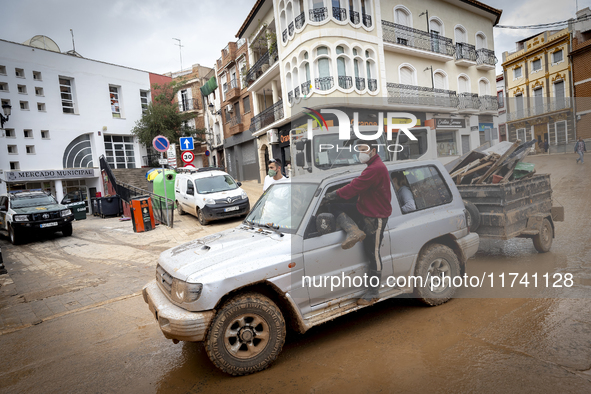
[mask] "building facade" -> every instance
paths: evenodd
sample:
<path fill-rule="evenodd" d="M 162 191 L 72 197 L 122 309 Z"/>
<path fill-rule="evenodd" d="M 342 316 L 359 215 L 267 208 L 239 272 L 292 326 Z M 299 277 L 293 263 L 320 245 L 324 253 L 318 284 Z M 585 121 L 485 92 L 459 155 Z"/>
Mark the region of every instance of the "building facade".
<path fill-rule="evenodd" d="M 12 114 L 0 134 L 0 194 L 9 191 L 39 189 L 49 191 L 60 201 L 64 195 L 72 191 L 81 190 L 87 199 L 96 192 L 106 193 L 99 168 L 99 156 L 104 155 L 112 168 L 136 168 L 142 166 L 142 157 L 146 156 L 146 150 L 130 132 L 151 99 L 151 83 L 164 83 L 171 80 L 164 76 L 130 68 L 84 58 L 75 52 L 61 53 L 57 44 L 47 37 L 39 36 L 27 41 L 28 45 L 0 40 L 0 95 L 1 103 L 12 105 Z"/>
<path fill-rule="evenodd" d="M 508 141 L 519 139 L 524 142 L 535 139 L 542 144 L 536 144 L 536 150 L 541 151 L 544 142 L 548 141 L 551 153 L 565 151 L 575 140 L 575 127 L 573 117 L 573 96 L 571 66 L 569 57 L 571 33 L 569 28 L 555 31 L 546 31 L 520 41 L 516 43 L 516 51 L 503 53 L 503 66 L 507 97 L 507 129 Z"/>
<path fill-rule="evenodd" d="M 507 112 L 505 103 L 506 101 L 505 82 L 503 74 L 499 74 L 496 78 L 497 95 L 498 107 L 498 117 L 497 119 L 498 123 L 499 137 L 499 141 L 507 141 L 507 127 L 506 123 L 507 117 Z"/>
<path fill-rule="evenodd" d="M 209 166 L 225 168 L 224 141 L 223 123 L 222 116 L 220 96 L 218 92 L 218 88 L 215 67 L 204 77 L 207 81 L 201 88 L 201 92 L 204 102 L 204 111 L 205 125 L 207 136 L 207 143 L 211 153 L 209 157 Z"/>
<path fill-rule="evenodd" d="M 572 51 L 570 55 L 573 72 L 573 79 L 575 102 L 576 138 L 591 139 L 591 20 L 585 20 L 585 21 L 574 24 L 575 28 Z M 577 18 L 587 18 L 591 16 L 591 11 L 588 7 L 577 12 Z"/>

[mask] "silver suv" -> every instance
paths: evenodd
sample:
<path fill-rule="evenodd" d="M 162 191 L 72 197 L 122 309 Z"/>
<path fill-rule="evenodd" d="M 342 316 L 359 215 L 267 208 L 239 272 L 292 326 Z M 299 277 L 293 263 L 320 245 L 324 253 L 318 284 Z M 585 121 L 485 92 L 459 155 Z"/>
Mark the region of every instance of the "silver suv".
<path fill-rule="evenodd" d="M 198 239 L 163 252 L 159 257 L 155 280 L 143 287 L 143 296 L 166 338 L 177 341 L 204 341 L 208 356 L 218 368 L 231 375 L 242 375 L 263 370 L 271 364 L 279 354 L 285 341 L 287 324 L 302 333 L 314 326 L 361 308 L 356 302 L 365 289 L 357 284 L 367 271 L 367 259 L 361 243 L 346 251 L 340 248 L 346 233 L 336 227 L 333 217 L 321 203 L 326 193 L 344 186 L 361 173 L 365 166 L 353 166 L 277 182 L 262 195 L 242 224 L 236 228 Z M 392 196 L 393 212 L 388 222 L 380 253 L 383 261 L 382 283 L 380 301 L 400 295 L 412 293 L 428 305 L 441 305 L 453 296 L 455 289 L 447 280 L 437 286 L 418 286 L 410 281 L 395 286 L 389 278 L 414 276 L 426 279 L 442 275 L 457 276 L 465 272 L 466 261 L 476 253 L 479 245 L 479 235 L 468 232 L 464 205 L 458 191 L 449 175 L 437 160 L 386 165 L 391 174 L 403 172 L 414 199 L 414 207 L 403 211 L 393 189 Z M 343 279 L 338 287 L 334 278 Z"/>

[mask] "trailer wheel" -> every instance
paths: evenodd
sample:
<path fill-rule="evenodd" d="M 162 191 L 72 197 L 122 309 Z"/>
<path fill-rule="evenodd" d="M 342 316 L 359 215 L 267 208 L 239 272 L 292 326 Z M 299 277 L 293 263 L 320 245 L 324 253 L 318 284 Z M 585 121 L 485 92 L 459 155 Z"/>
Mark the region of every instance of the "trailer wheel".
<path fill-rule="evenodd" d="M 552 224 L 550 222 L 546 217 L 542 223 L 542 227 L 539 233 L 533 237 L 533 243 L 536 250 L 541 253 L 545 253 L 549 251 L 551 247 L 553 241 L 553 237 L 554 237 Z"/>
<path fill-rule="evenodd" d="M 476 232 L 480 225 L 481 221 L 481 217 L 477 207 L 472 203 L 468 201 L 463 200 L 467 213 L 467 226 L 471 232 Z"/>

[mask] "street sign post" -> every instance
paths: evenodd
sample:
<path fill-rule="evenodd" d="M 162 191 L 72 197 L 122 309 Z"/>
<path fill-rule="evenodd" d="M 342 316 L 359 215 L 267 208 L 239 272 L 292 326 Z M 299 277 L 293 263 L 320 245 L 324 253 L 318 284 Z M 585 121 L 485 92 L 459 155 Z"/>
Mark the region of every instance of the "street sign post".
<path fill-rule="evenodd" d="M 182 151 L 194 150 L 194 141 L 192 137 L 181 137 L 180 140 L 180 146 Z"/>
<path fill-rule="evenodd" d="M 170 226 L 170 220 L 168 208 L 168 203 L 166 183 L 165 169 L 166 159 L 164 159 L 164 153 L 169 149 L 170 145 L 169 140 L 164 136 L 160 135 L 153 138 L 153 147 L 162 154 L 159 162 L 162 166 L 162 177 L 164 189 L 165 199 L 165 205 L 167 220 L 167 225 Z"/>
<path fill-rule="evenodd" d="M 184 151 L 183 153 L 182 151 L 181 159 L 184 163 L 188 164 L 194 161 L 194 154 L 190 151 Z"/>

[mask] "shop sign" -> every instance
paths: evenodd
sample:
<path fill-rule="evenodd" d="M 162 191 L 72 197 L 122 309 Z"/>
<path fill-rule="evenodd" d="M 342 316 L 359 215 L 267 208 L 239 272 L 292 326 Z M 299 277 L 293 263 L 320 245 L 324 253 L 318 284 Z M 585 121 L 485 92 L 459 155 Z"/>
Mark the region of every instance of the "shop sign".
<path fill-rule="evenodd" d="M 460 118 L 436 118 L 436 128 L 439 129 L 459 129 L 464 128 L 466 127 L 465 120 L 466 119 Z"/>
<path fill-rule="evenodd" d="M 69 179 L 80 178 L 99 177 L 95 173 L 95 169 L 90 169 L 74 169 L 52 170 L 26 171 L 10 171 L 6 172 L 5 178 L 7 182 L 35 181 L 44 180 L 50 180 Z"/>

